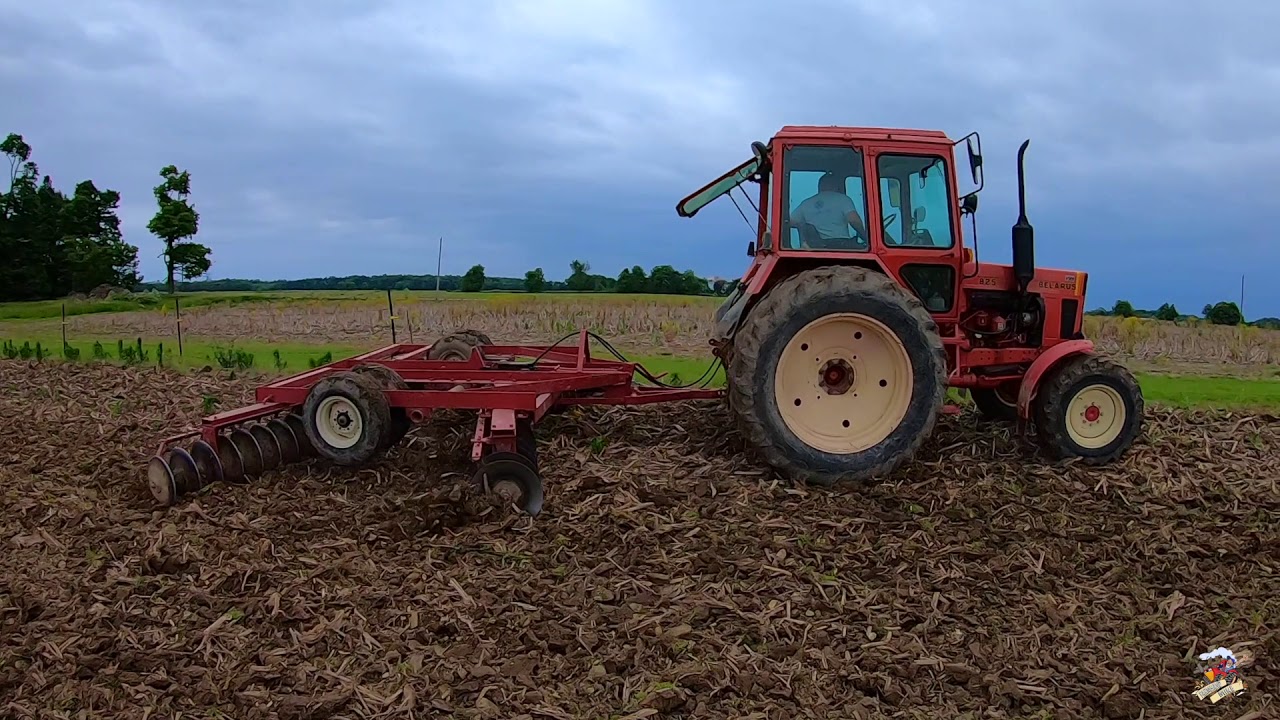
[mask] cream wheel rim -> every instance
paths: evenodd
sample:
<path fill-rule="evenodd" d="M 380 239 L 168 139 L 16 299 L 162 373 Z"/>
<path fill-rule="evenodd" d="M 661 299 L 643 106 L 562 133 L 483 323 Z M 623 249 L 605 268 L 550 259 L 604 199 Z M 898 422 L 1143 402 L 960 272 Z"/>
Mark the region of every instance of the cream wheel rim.
<path fill-rule="evenodd" d="M 332 396 L 323 400 L 317 408 L 315 418 L 317 431 L 323 441 L 331 447 L 342 449 L 350 448 L 358 442 L 362 434 L 363 420 L 361 413 L 354 403 L 346 397 Z"/>
<path fill-rule="evenodd" d="M 910 357 L 899 338 L 882 322 L 862 314 L 840 313 L 822 317 L 801 328 L 786 345 L 779 359 L 775 374 L 774 392 L 780 414 L 788 429 L 805 444 L 819 451 L 835 454 L 858 453 L 873 447 L 887 438 L 906 416 L 912 395 L 913 368 Z"/>
<path fill-rule="evenodd" d="M 1066 427 L 1069 437 L 1079 446 L 1088 449 L 1098 449 L 1108 445 L 1121 435 L 1127 418 L 1127 409 L 1120 394 L 1112 387 L 1101 383 L 1083 387 L 1072 399 L 1067 409 Z"/>

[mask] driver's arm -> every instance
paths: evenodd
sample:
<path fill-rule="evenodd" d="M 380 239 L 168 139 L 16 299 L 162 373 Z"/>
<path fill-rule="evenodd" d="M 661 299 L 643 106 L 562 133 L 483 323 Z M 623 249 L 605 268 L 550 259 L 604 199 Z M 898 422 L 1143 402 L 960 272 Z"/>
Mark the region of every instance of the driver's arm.
<path fill-rule="evenodd" d="M 849 212 L 846 217 L 848 222 L 862 238 L 869 242 L 870 238 L 866 226 L 855 208 Z"/>

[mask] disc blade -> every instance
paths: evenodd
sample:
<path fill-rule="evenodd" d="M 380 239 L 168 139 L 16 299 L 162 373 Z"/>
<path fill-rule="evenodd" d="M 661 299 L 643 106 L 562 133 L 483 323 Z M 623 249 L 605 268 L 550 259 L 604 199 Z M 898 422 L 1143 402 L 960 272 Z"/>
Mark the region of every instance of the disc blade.
<path fill-rule="evenodd" d="M 280 459 L 282 464 L 296 463 L 300 458 L 300 453 L 298 443 L 293 431 L 286 422 L 281 419 L 277 418 L 269 421 L 266 426 L 272 433 L 280 449 Z"/>
<path fill-rule="evenodd" d="M 258 443 L 261 454 L 263 471 L 272 470 L 280 466 L 281 456 L 281 448 L 274 435 L 264 424 L 254 423 L 247 429 Z"/>
<path fill-rule="evenodd" d="M 244 478 L 254 478 L 263 471 L 263 463 L 262 452 L 256 439 L 249 431 L 239 427 L 228 436 L 239 452 L 242 464 Z"/>
<path fill-rule="evenodd" d="M 174 447 L 169 450 L 168 457 L 168 463 L 174 478 L 174 488 L 178 496 L 194 492 L 200 488 L 200 480 L 198 470 L 193 458 L 186 450 L 180 447 Z"/>
<path fill-rule="evenodd" d="M 537 516 L 543 508 L 544 496 L 541 478 L 530 466 L 526 458 L 511 458 L 505 453 L 487 456 L 475 474 L 474 481 L 486 492 L 508 496 L 514 491 L 515 497 L 507 497 L 520 509 L 531 516 Z"/>
<path fill-rule="evenodd" d="M 217 451 L 223 474 L 223 479 L 228 482 L 235 483 L 243 482 L 245 478 L 243 463 L 239 449 L 229 438 L 220 434 L 217 438 Z"/>
<path fill-rule="evenodd" d="M 154 498 L 161 504 L 167 506 L 172 504 L 176 499 L 177 494 L 174 484 L 174 479 L 172 471 L 167 461 L 164 457 L 157 455 L 150 460 L 147 471 L 148 479 L 148 486 Z"/>
<path fill-rule="evenodd" d="M 212 484 L 223 480 L 223 467 L 218 454 L 204 439 L 198 439 L 192 445 L 190 454 L 194 461 L 200 478 L 201 487 L 206 487 Z"/>
<path fill-rule="evenodd" d="M 299 447 L 299 452 L 302 458 L 313 457 L 317 454 L 309 438 L 306 434 L 303 419 L 298 414 L 292 413 L 285 416 L 284 420 L 293 432 Z"/>

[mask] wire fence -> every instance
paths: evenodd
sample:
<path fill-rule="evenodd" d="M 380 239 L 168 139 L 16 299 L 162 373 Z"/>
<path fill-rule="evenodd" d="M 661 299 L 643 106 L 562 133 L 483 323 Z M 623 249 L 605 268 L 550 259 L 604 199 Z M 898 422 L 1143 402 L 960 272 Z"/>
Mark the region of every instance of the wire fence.
<path fill-rule="evenodd" d="M 128 365 L 154 364 L 163 366 L 184 363 L 187 350 L 184 336 L 189 339 L 189 332 L 185 332 L 181 297 L 173 296 L 173 335 L 176 339 L 176 347 L 166 348 L 164 339 L 145 342 L 142 337 L 120 338 L 113 342 L 94 339 L 91 346 L 86 345 L 90 340 L 80 340 L 70 336 L 67 303 L 61 303 L 59 317 L 60 349 L 40 341 L 6 339 L 0 342 L 0 357 L 8 359 L 43 361 L 53 359 L 72 361 L 90 360 L 99 361 L 116 361 Z M 221 368 L 245 370 L 258 365 L 255 354 L 236 347 L 234 343 L 214 347 L 211 360 Z M 401 320 L 409 342 L 413 342 L 414 331 L 409 318 L 397 315 L 395 301 L 391 290 L 387 290 L 387 324 L 392 344 L 398 343 L 401 332 L 396 322 Z M 316 367 L 333 361 L 332 351 L 317 349 L 316 355 L 307 359 L 310 367 Z M 276 370 L 284 370 L 288 362 L 276 349 L 272 358 Z"/>

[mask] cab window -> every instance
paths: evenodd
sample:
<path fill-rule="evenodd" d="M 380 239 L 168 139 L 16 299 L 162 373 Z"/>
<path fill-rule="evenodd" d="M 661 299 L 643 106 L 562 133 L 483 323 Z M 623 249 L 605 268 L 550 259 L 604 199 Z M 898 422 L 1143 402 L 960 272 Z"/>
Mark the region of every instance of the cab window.
<path fill-rule="evenodd" d="M 803 146 L 788 148 L 784 152 L 782 243 L 786 249 L 867 252 L 869 247 L 864 220 L 867 216 L 862 153 L 850 147 Z"/>
<path fill-rule="evenodd" d="M 881 223 L 884 228 L 884 240 L 887 245 L 947 249 L 953 247 L 952 224 L 953 207 L 949 198 L 947 161 L 943 157 L 897 154 L 887 154 L 877 157 L 877 167 L 880 178 L 881 203 Z"/>

